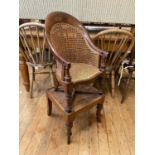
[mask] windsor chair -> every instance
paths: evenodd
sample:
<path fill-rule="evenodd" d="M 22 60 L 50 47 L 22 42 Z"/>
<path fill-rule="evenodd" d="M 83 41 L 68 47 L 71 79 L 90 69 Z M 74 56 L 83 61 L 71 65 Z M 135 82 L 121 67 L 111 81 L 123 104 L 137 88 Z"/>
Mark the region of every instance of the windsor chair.
<path fill-rule="evenodd" d="M 108 52 L 109 53 L 104 63 L 106 67 L 105 68 L 105 73 L 109 76 L 110 74 L 111 78 L 111 89 L 112 97 L 114 97 L 115 87 L 115 76 L 120 66 L 122 61 L 126 58 L 131 51 L 133 47 L 134 43 L 134 38 L 133 34 L 126 30 L 120 29 L 108 29 L 110 30 L 105 30 L 98 33 L 92 38 L 95 45 L 99 48 Z"/>
<path fill-rule="evenodd" d="M 50 49 L 45 36 L 45 28 L 44 24 L 29 22 L 30 23 L 25 23 L 19 26 L 19 37 L 20 37 L 19 41 L 20 45 L 20 50 L 22 53 L 25 59 L 28 66 L 29 74 L 30 78 L 31 76 L 30 83 L 30 96 L 32 99 L 33 95 L 33 81 L 35 81 L 35 75 L 40 74 L 50 74 L 51 77 L 53 73 L 52 67 L 53 65 L 53 58 L 52 54 L 51 49 Z M 46 68 L 47 68 L 48 66 L 48 71 L 43 70 Z"/>
<path fill-rule="evenodd" d="M 55 92 L 48 93 L 48 99 L 52 100 L 53 102 L 58 104 L 60 109 L 63 108 L 67 118 L 66 124 L 67 128 L 67 142 L 70 143 L 71 129 L 73 125 L 73 117 L 70 118 L 70 115 L 76 112 L 75 108 L 78 103 L 76 102 L 81 102 L 80 100 L 76 100 L 77 93 L 85 94 L 86 97 L 89 94 L 95 95 L 99 95 L 103 98 L 101 100 L 96 102 L 92 102 L 87 100 L 86 103 L 88 102 L 90 106 L 83 106 L 81 110 L 78 113 L 83 111 L 84 109 L 87 110 L 91 107 L 97 105 L 98 113 L 100 113 L 104 99 L 104 95 L 100 88 L 96 89 L 98 90 L 89 92 L 88 90 L 93 90 L 90 85 L 90 89 L 85 89 L 84 86 L 88 86 L 92 83 L 97 79 L 99 84 L 100 80 L 104 72 L 104 64 L 101 64 L 101 59 L 106 59 L 107 53 L 101 50 L 94 46 L 89 37 L 85 29 L 79 21 L 74 17 L 66 13 L 62 12 L 53 12 L 48 15 L 45 22 L 45 27 L 47 39 L 49 44 L 51 48 L 56 61 L 56 78 L 57 80 L 55 84 L 55 91 L 58 94 L 62 91 L 65 97 L 63 97 L 63 102 L 65 106 L 60 106 L 60 97 L 55 98 Z M 77 91 L 77 89 L 81 84 L 83 87 Z"/>

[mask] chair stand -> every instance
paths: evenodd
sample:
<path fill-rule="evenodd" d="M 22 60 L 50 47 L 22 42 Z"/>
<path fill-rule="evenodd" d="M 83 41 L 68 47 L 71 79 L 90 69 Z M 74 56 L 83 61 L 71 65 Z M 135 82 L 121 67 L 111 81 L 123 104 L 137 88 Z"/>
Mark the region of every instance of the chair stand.
<path fill-rule="evenodd" d="M 101 95 L 96 93 L 78 93 L 78 91 L 77 90 L 73 101 L 72 102 L 73 107 L 71 112 L 67 112 L 66 109 L 67 102 L 66 99 L 65 93 L 61 91 L 55 91 L 54 88 L 50 88 L 52 89 L 48 89 L 46 93 L 47 97 L 47 114 L 48 116 L 52 115 L 52 104 L 56 104 L 56 105 L 63 113 L 65 118 L 65 122 L 67 134 L 67 144 L 70 144 L 71 140 L 72 131 L 71 130 L 73 126 L 73 122 L 76 117 L 79 113 L 84 112 L 90 109 L 96 105 L 97 110 L 96 111 L 96 118 L 97 122 L 101 122 L 101 111 L 103 107 L 104 99 L 104 94 Z M 88 90 L 98 90 L 93 87 Z M 84 90 L 84 89 L 85 88 L 81 89 Z"/>

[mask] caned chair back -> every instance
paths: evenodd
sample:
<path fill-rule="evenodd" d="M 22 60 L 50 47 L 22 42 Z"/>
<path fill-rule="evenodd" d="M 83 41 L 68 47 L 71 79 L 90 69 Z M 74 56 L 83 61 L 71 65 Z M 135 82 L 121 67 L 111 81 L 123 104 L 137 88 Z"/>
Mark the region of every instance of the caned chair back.
<path fill-rule="evenodd" d="M 55 12 L 50 14 L 49 14 L 46 19 L 45 26 L 47 38 L 50 43 L 52 50 L 57 57 L 61 56 L 64 59 L 72 63 L 83 63 L 92 64 L 96 66 L 98 65 L 98 59 L 99 59 L 98 55 L 94 56 L 93 52 L 91 55 L 91 50 L 90 50 L 86 40 L 90 38 L 89 37 L 86 31 L 82 25 L 77 19 L 70 15 L 63 12 Z M 90 60 L 89 58 L 90 56 Z"/>
<path fill-rule="evenodd" d="M 109 53 L 108 56 L 105 61 L 106 66 L 110 69 L 117 70 L 121 63 L 128 55 L 131 51 L 133 47 L 134 43 L 134 38 L 133 34 L 126 30 L 118 29 L 112 29 L 108 30 L 105 30 L 101 32 L 100 32 L 94 36 L 93 40 L 95 45 L 99 48 L 108 52 Z"/>
<path fill-rule="evenodd" d="M 21 51 L 22 51 L 25 58 L 27 62 L 28 63 L 33 66 L 42 66 L 47 65 L 51 63 L 52 63 L 52 58 L 53 60 L 52 54 L 51 52 L 45 36 L 45 28 L 44 24 L 29 22 L 30 23 L 25 23 L 19 26 L 19 30 L 20 44 Z"/>

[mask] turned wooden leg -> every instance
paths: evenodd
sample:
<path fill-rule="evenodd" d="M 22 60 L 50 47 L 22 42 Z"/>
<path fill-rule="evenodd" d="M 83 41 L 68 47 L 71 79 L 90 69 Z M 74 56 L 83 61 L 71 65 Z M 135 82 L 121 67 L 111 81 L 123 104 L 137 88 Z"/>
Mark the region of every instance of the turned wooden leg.
<path fill-rule="evenodd" d="M 33 98 L 33 77 L 32 75 L 32 79 L 30 83 L 30 98 Z"/>
<path fill-rule="evenodd" d="M 71 113 L 72 111 L 72 96 L 73 86 L 71 85 L 65 85 L 64 90 L 66 98 L 67 105 L 66 106 L 65 110 L 67 113 Z"/>
<path fill-rule="evenodd" d="M 67 105 L 66 108 L 66 112 L 70 113 L 71 111 L 72 113 L 72 93 L 67 93 L 69 94 L 66 94 Z"/>
<path fill-rule="evenodd" d="M 30 86 L 29 75 L 28 69 L 25 59 L 21 53 L 19 53 L 19 60 L 20 58 L 19 65 L 21 74 L 22 80 L 23 78 L 23 83 L 25 87 L 27 92 L 30 90 Z"/>
<path fill-rule="evenodd" d="M 111 87 L 112 97 L 114 97 L 115 89 L 115 75 L 114 71 L 112 71 L 111 76 Z"/>
<path fill-rule="evenodd" d="M 33 98 L 33 78 L 34 80 L 33 74 L 34 76 L 33 71 L 33 67 L 29 66 L 28 67 L 30 80 L 30 98 Z"/>
<path fill-rule="evenodd" d="M 30 69 L 29 73 L 31 74 L 31 81 L 30 81 L 30 98 L 33 98 L 33 81 L 34 81 L 34 68 L 30 66 L 29 66 L 29 69 Z M 32 68 L 30 69 L 30 68 Z M 31 69 L 33 69 L 31 70 Z M 32 73 L 31 73 L 32 72 Z"/>
<path fill-rule="evenodd" d="M 49 117 L 52 113 L 52 102 L 47 96 L 47 114 Z"/>
<path fill-rule="evenodd" d="M 67 136 L 67 144 L 70 144 L 71 140 L 71 136 L 72 134 L 71 130 L 73 126 L 73 122 L 68 121 L 66 122 Z"/>
<path fill-rule="evenodd" d="M 97 104 L 97 105 L 96 109 L 97 108 L 96 112 L 96 116 L 97 122 L 101 122 L 101 111 L 103 107 L 103 104 Z"/>
<path fill-rule="evenodd" d="M 33 80 L 35 81 L 35 69 L 36 68 L 32 67 L 32 70 L 33 74 L 32 72 L 33 76 Z"/>

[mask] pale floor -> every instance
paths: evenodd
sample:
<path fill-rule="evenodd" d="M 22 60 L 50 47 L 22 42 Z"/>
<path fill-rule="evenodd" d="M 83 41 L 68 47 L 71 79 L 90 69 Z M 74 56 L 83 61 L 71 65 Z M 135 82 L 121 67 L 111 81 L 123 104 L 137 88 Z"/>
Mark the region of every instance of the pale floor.
<path fill-rule="evenodd" d="M 121 94 L 120 96 L 120 91 L 116 90 L 115 98 L 112 98 L 109 92 L 106 86 L 106 97 L 104 106 L 104 110 L 102 112 L 102 123 L 97 123 L 95 116 L 95 107 L 88 112 L 81 114 L 75 119 L 74 124 L 72 130 L 71 144 L 67 146 L 66 140 L 66 136 L 65 123 L 61 112 L 57 107 L 53 106 L 53 116 L 47 116 L 46 111 L 46 101 L 45 90 L 48 85 L 49 77 L 40 77 L 43 75 L 39 75 L 39 79 L 36 79 L 37 83 L 34 88 L 34 98 L 30 100 L 29 93 L 26 92 L 21 80 L 20 81 L 20 136 L 20 155 L 134 155 L 134 111 L 135 107 L 134 100 L 134 82 L 131 83 L 127 99 L 125 100 L 124 104 L 120 104 Z"/>

